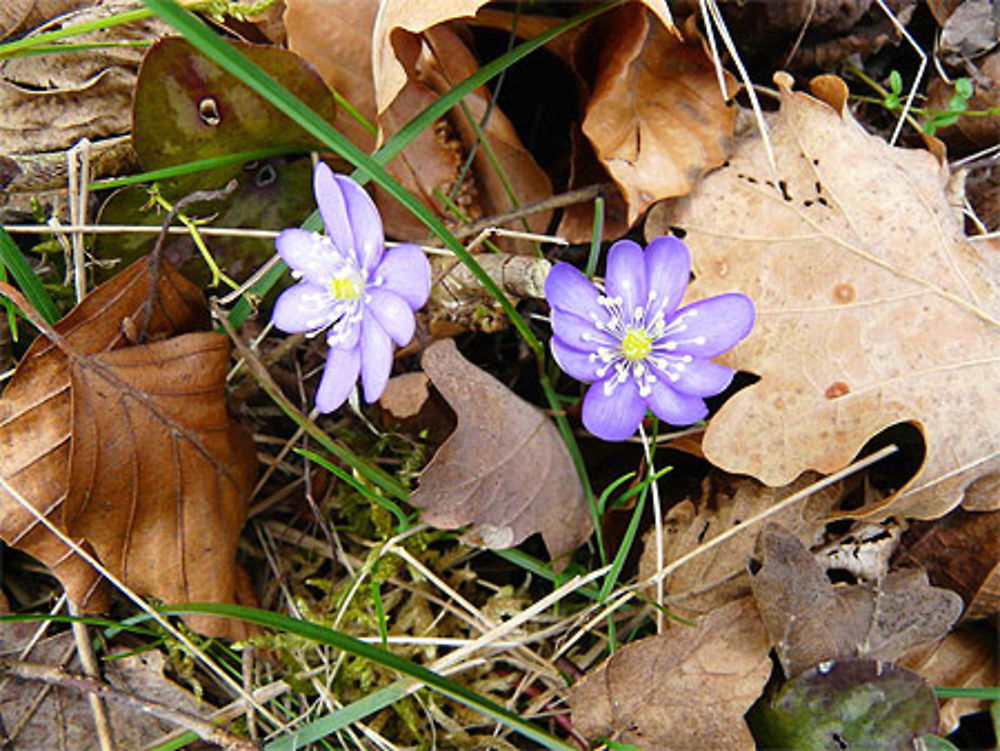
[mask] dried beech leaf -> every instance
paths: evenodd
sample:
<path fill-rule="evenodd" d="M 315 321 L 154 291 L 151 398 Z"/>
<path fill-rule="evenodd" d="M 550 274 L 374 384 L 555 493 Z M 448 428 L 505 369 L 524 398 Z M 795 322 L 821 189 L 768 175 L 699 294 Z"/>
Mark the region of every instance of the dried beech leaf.
<path fill-rule="evenodd" d="M 398 28 L 413 33 L 419 33 L 439 23 L 457 18 L 473 16 L 489 0 L 383 0 L 379 6 L 372 33 L 373 64 L 372 64 L 377 112 L 381 115 L 389 106 L 407 83 L 408 78 L 406 70 L 397 57 L 393 44 L 394 33 Z"/>
<path fill-rule="evenodd" d="M 587 738 L 605 736 L 651 751 L 690 751 L 694 749 L 721 749 L 753 751 L 755 744 L 742 717 L 759 696 L 771 672 L 766 635 L 751 597 L 721 607 L 698 621 L 695 627 L 677 626 L 660 635 L 636 641 L 615 652 L 606 663 L 583 678 L 570 692 L 573 727 Z"/>
<path fill-rule="evenodd" d="M 792 677 L 821 662 L 853 657 L 867 657 L 892 661 L 916 646 L 941 638 L 962 612 L 961 598 L 952 591 L 930 586 L 923 570 L 903 569 L 892 572 L 875 586 L 855 585 L 834 586 L 827 577 L 825 570 L 799 540 L 778 525 L 768 524 L 758 538 L 757 556 L 761 566 L 751 577 L 751 586 L 767 631 L 786 675 Z"/>
<path fill-rule="evenodd" d="M 235 601 L 238 575 L 234 559 L 236 541 L 244 519 L 244 503 L 257 465 L 251 439 L 226 415 L 224 383 L 229 347 L 223 335 L 204 333 L 178 334 L 205 326 L 207 315 L 200 291 L 166 266 L 158 278 L 148 332 L 154 343 L 130 346 L 124 332 L 138 329 L 152 281 L 148 259 L 142 259 L 90 294 L 55 326 L 58 342 L 40 336 L 29 349 L 0 400 L 0 471 L 9 484 L 72 538 L 90 547 L 110 571 L 134 588 L 168 601 Z M 102 610 L 108 601 L 97 572 L 66 548 L 10 496 L 0 492 L 0 534 L 7 542 L 44 562 L 63 585 L 71 601 L 84 611 Z M 246 634 L 243 624 L 204 617 L 189 622 L 207 633 L 236 639 Z"/>
<path fill-rule="evenodd" d="M 927 570 L 930 580 L 937 585 L 947 587 L 959 593 L 966 604 L 965 619 L 975 619 L 1000 613 L 1000 511 L 981 513 L 956 509 L 943 518 L 929 522 L 915 522 L 903 538 L 903 545 L 895 560 L 897 566 L 921 567 Z"/>
<path fill-rule="evenodd" d="M 372 74 L 372 29 L 375 21 L 377 6 L 376 0 L 285 0 L 284 20 L 289 49 L 310 62 L 328 85 L 350 103 L 365 119 L 374 124 L 376 120 L 375 93 Z M 355 144 L 369 152 L 375 145 L 375 137 L 344 110 L 338 109 L 332 124 Z"/>
<path fill-rule="evenodd" d="M 754 331 L 722 360 L 729 366 L 761 375 L 761 380 L 731 397 L 711 421 L 702 444 L 708 460 L 732 473 L 750 474 L 770 485 L 784 485 L 808 468 L 828 473 L 846 466 L 872 435 L 897 422 L 916 422 L 926 440 L 926 462 L 901 494 L 852 512 L 856 516 L 874 514 L 888 505 L 894 515 L 933 519 L 959 504 L 968 485 L 1000 473 L 1000 412 L 995 407 L 1000 389 L 1000 284 L 996 256 L 985 243 L 970 243 L 963 233 L 960 215 L 947 199 L 948 170 L 926 151 L 898 149 L 864 132 L 847 111 L 789 88 L 791 79 L 780 74 L 781 111 L 769 119 L 770 135 L 778 170 L 772 174 L 761 142 L 756 133 L 738 146 L 727 165 L 704 179 L 689 197 L 654 209 L 646 226 L 649 237 L 679 226 L 692 250 L 695 281 L 688 290 L 693 300 L 728 291 L 742 291 L 754 300 L 758 313 Z M 844 101 L 845 85 L 829 75 L 818 82 L 828 101 Z"/>
<path fill-rule="evenodd" d="M 0 6 L 0 39 L 4 39 L 17 29 L 20 25 L 28 16 L 36 0 L 9 0 Z"/>
<path fill-rule="evenodd" d="M 784 488 L 770 488 L 750 478 L 732 478 L 713 476 L 702 497 L 695 503 L 687 500 L 673 506 L 664 516 L 663 564 L 668 564 L 753 516 L 764 511 L 816 481 L 818 477 L 810 472 Z M 759 526 L 752 526 L 691 561 L 663 580 L 670 611 L 687 618 L 704 614 L 728 602 L 749 595 L 749 581 L 746 575 L 747 562 L 753 553 L 759 530 Z M 834 484 L 768 518 L 792 531 L 803 543 L 811 544 L 827 513 L 836 506 L 842 495 L 842 484 Z M 638 577 L 641 582 L 656 572 L 657 556 L 654 527 L 644 537 Z"/>
<path fill-rule="evenodd" d="M 501 383 L 463 358 L 451 339 L 434 342 L 423 354 L 422 365 L 432 382 L 458 416 L 457 427 L 421 474 L 419 488 L 411 495 L 412 504 L 423 509 L 421 520 L 438 528 L 451 529 L 472 525 L 463 538 L 468 543 L 497 549 L 515 546 L 532 534 L 540 531 L 551 556 L 555 559 L 579 546 L 592 532 L 585 497 L 568 452 L 555 426 L 544 412 L 522 400 Z"/>
<path fill-rule="evenodd" d="M 723 100 L 711 60 L 698 42 L 686 44 L 668 32 L 638 5 L 628 5 L 617 11 L 611 20 L 594 87 L 582 126 L 597 154 L 626 197 L 630 224 L 656 200 L 687 194 L 705 172 L 723 162 L 731 147 L 736 110 Z"/>

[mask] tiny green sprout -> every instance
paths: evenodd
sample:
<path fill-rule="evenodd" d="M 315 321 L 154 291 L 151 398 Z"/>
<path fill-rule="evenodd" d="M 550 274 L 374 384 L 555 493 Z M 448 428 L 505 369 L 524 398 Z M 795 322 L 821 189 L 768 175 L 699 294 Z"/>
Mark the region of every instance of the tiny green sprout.
<path fill-rule="evenodd" d="M 933 135 L 937 128 L 953 125 L 958 119 L 961 114 L 968 111 L 968 102 L 974 91 L 972 81 L 968 78 L 964 77 L 955 80 L 953 84 L 954 92 L 948 101 L 947 110 L 939 111 L 929 111 L 929 116 L 922 124 L 923 129 L 928 135 Z"/>
<path fill-rule="evenodd" d="M 889 76 L 889 87 L 892 92 L 898 95 L 902 92 L 902 77 L 898 70 L 892 70 Z"/>

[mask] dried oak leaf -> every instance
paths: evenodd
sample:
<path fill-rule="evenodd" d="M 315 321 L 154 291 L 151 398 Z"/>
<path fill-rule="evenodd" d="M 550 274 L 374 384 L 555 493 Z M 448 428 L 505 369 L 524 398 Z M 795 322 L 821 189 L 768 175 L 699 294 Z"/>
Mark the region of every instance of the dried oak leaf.
<path fill-rule="evenodd" d="M 600 55 L 597 75 L 582 127 L 600 159 L 626 197 L 630 224 L 656 200 L 687 194 L 706 171 L 722 163 L 731 148 L 736 110 L 722 98 L 713 64 L 698 40 L 686 44 L 653 21 L 644 8 L 629 4 L 614 13 L 605 36 L 607 41 Z"/>
<path fill-rule="evenodd" d="M 751 597 L 720 607 L 691 627 L 677 626 L 660 635 L 636 641 L 616 652 L 604 665 L 586 675 L 569 694 L 574 728 L 587 737 L 609 736 L 620 742 L 633 744 L 648 751 L 684 751 L 720 748 L 751 751 L 756 747 L 742 716 L 759 696 L 771 672 L 766 635 Z"/>
<path fill-rule="evenodd" d="M 130 346 L 125 332 L 140 330 L 152 277 L 147 259 L 142 259 L 97 289 L 28 349 L 0 400 L 0 473 L 9 485 L 71 538 L 89 547 L 112 573 L 132 588 L 171 603 L 190 601 L 235 601 L 240 583 L 234 556 L 256 463 L 252 439 L 226 413 L 224 383 L 230 345 L 224 336 L 207 332 L 186 333 L 206 325 L 207 313 L 199 290 L 166 266 L 159 275 L 147 331 L 152 343 Z M 10 494 L 0 491 L 0 534 L 7 543 L 40 559 L 62 583 L 70 600 L 83 611 L 96 612 L 107 606 L 107 595 L 97 572 L 70 551 Z M 189 619 L 192 626 L 209 634 L 240 639 L 246 632 L 242 623 L 205 617 Z"/>
<path fill-rule="evenodd" d="M 540 532 L 553 560 L 576 548 L 590 535 L 591 525 L 585 497 L 566 446 L 548 416 L 510 391 L 507 387 L 463 358 L 451 339 L 434 342 L 423 354 L 422 365 L 434 385 L 457 414 L 457 427 L 421 473 L 419 488 L 411 495 L 412 504 L 424 509 L 420 519 L 434 527 L 449 529 L 472 525 L 462 539 L 469 543 L 495 549 L 513 547 L 535 532 Z"/>
<path fill-rule="evenodd" d="M 841 79 L 826 75 L 812 81 L 819 98 L 790 91 L 791 78 L 780 73 L 781 111 L 767 120 L 778 171 L 772 172 L 761 140 L 756 134 L 739 144 L 727 165 L 703 180 L 690 196 L 652 210 L 646 231 L 650 237 L 681 227 L 693 256 L 692 300 L 738 289 L 752 298 L 758 310 L 754 332 L 723 359 L 727 365 L 762 376 L 760 381 L 732 396 L 711 421 L 702 444 L 709 460 L 728 471 L 754 476 L 770 485 L 784 485 L 809 468 L 828 474 L 848 464 L 868 439 L 889 425 L 911 421 L 923 432 L 927 458 L 914 479 L 896 495 L 852 512 L 856 516 L 880 514 L 887 507 L 897 516 L 935 518 L 958 504 L 974 482 L 988 482 L 1000 472 L 1000 371 L 1000 280 L 995 252 L 964 237 L 960 215 L 947 198 L 948 170 L 930 152 L 895 148 L 864 132 L 845 107 L 847 90 Z"/>
<path fill-rule="evenodd" d="M 687 500 L 673 506 L 663 517 L 663 561 L 666 566 L 751 517 L 760 513 L 807 487 L 819 478 L 809 472 L 785 488 L 770 488 L 752 479 L 713 475 L 707 480 L 702 497 L 695 502 Z M 759 527 L 751 526 L 689 562 L 664 579 L 664 589 L 669 610 L 685 618 L 705 614 L 725 603 L 749 595 L 746 565 L 754 550 Z M 821 520 L 842 498 L 843 486 L 839 483 L 827 487 L 769 517 L 790 530 L 805 543 L 811 543 L 822 524 Z M 643 550 L 639 564 L 639 581 L 655 574 L 657 565 L 656 530 L 651 527 L 643 539 Z M 646 593 L 652 595 L 652 587 Z"/>
<path fill-rule="evenodd" d="M 911 648 L 943 637 L 962 612 L 961 596 L 949 590 L 930 586 L 923 570 L 903 569 L 892 572 L 873 587 L 860 584 L 833 586 L 824 569 L 796 537 L 778 525 L 768 524 L 758 538 L 755 571 L 751 576 L 751 586 L 763 621 L 787 677 L 792 677 L 821 662 L 863 656 L 892 662 Z"/>

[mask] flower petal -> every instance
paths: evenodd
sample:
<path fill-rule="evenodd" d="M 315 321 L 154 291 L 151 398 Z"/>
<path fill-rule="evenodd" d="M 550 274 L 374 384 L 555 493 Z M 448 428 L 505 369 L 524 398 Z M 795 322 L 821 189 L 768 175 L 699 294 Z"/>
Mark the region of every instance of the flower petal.
<path fill-rule="evenodd" d="M 424 253 L 418 246 L 411 244 L 403 244 L 387 249 L 380 263 L 372 274 L 373 283 L 382 286 L 404 299 L 412 310 L 416 310 L 424 305 L 429 297 L 430 285 L 430 266 Z"/>
<path fill-rule="evenodd" d="M 272 315 L 272 322 L 276 328 L 287 333 L 306 333 L 320 330 L 332 323 L 332 313 L 335 302 L 324 288 L 303 281 L 283 291 L 275 303 Z"/>
<path fill-rule="evenodd" d="M 583 400 L 582 419 L 584 426 L 594 435 L 607 441 L 622 441 L 634 434 L 644 416 L 646 408 L 646 400 L 638 395 L 638 387 L 631 377 L 622 383 L 615 384 L 609 393 L 605 387 L 609 380 L 596 382 L 589 388 Z"/>
<path fill-rule="evenodd" d="M 643 250 L 636 242 L 629 240 L 620 240 L 612 245 L 608 253 L 605 281 L 605 289 L 609 297 L 621 297 L 626 322 L 632 321 L 636 308 L 646 306 L 648 294 L 647 277 Z"/>
<path fill-rule="evenodd" d="M 385 389 L 390 373 L 393 359 L 392 354 L 392 344 L 389 336 L 382 328 L 373 315 L 364 315 L 361 324 L 361 337 L 360 341 L 362 353 L 361 374 L 365 402 L 372 403 L 377 400 Z"/>
<path fill-rule="evenodd" d="M 367 275 L 377 264 L 383 251 L 384 237 L 381 220 L 374 203 L 362 187 L 346 176 L 335 175 L 325 163 L 318 163 L 314 173 L 314 191 L 327 235 L 341 253 L 350 254 Z"/>
<path fill-rule="evenodd" d="M 300 229 L 286 229 L 277 236 L 275 243 L 278 254 L 287 265 L 303 279 L 315 285 L 325 285 L 328 281 L 343 265 L 336 251 L 322 235 Z"/>
<path fill-rule="evenodd" d="M 609 319 L 608 311 L 597 302 L 601 292 L 578 269 L 567 263 L 561 262 L 554 265 L 549 272 L 544 285 L 545 297 L 551 306 L 589 320 L 591 313 L 596 314 L 603 323 Z"/>
<path fill-rule="evenodd" d="M 573 348 L 587 352 L 595 352 L 599 346 L 609 347 L 617 351 L 620 346 L 619 341 L 609 334 L 598 329 L 593 323 L 571 313 L 566 312 L 559 308 L 553 308 L 551 312 L 551 325 L 554 335 L 562 339 L 565 344 Z"/>
<path fill-rule="evenodd" d="M 657 313 L 662 311 L 668 320 L 680 303 L 689 282 L 690 274 L 690 256 L 686 245 L 677 238 L 670 236 L 659 236 L 651 241 L 645 250 L 645 261 L 650 297 L 646 320 L 651 320 Z"/>
<path fill-rule="evenodd" d="M 653 369 L 656 376 L 674 389 L 684 394 L 701 397 L 713 396 L 722 392 L 730 385 L 735 372 L 730 368 L 718 364 L 706 359 L 695 358 L 690 362 L 676 362 L 673 368 L 669 367 L 664 370 L 657 368 Z M 668 358 L 668 362 L 677 360 L 679 358 Z"/>
<path fill-rule="evenodd" d="M 368 310 L 389 336 L 400 346 L 408 344 L 413 337 L 415 328 L 415 321 L 414 316 L 407 302 L 397 294 L 386 289 L 371 287 L 365 292 L 370 298 L 368 305 Z"/>
<path fill-rule="evenodd" d="M 729 293 L 705 299 L 682 308 L 668 324 L 665 335 L 657 344 L 675 342 L 675 352 L 702 358 L 713 357 L 730 349 L 749 333 L 754 323 L 754 306 L 750 299 L 743 294 Z"/>
<path fill-rule="evenodd" d="M 679 426 L 684 426 L 692 424 L 704 418 L 708 413 L 707 407 L 700 397 L 681 393 L 673 388 L 666 379 L 654 381 L 651 385 L 651 392 L 647 398 L 649 408 L 659 418 L 670 425 Z"/>
<path fill-rule="evenodd" d="M 316 408 L 323 413 L 332 412 L 344 403 L 355 386 L 360 368 L 361 352 L 359 347 L 354 347 L 350 349 L 330 349 L 327 354 L 326 363 L 316 395 Z"/>
<path fill-rule="evenodd" d="M 550 347 L 554 358 L 561 370 L 577 380 L 589 383 L 598 379 L 597 371 L 603 364 L 603 362 L 591 360 L 589 353 L 571 347 L 554 335 L 550 340 Z"/>

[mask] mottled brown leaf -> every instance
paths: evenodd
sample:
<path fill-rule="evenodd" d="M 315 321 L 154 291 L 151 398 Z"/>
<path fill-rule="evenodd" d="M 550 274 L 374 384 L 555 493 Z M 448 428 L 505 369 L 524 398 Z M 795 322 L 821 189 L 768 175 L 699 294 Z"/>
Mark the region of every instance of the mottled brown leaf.
<path fill-rule="evenodd" d="M 778 525 L 768 524 L 759 536 L 756 554 L 760 567 L 751 577 L 752 590 L 769 636 L 787 677 L 792 677 L 823 661 L 854 657 L 865 657 L 893 661 L 910 649 L 943 636 L 962 612 L 961 598 L 953 591 L 929 586 L 925 571 L 914 569 L 896 570 L 873 586 L 859 584 L 834 586 L 827 577 L 825 570 L 801 542 Z"/>
<path fill-rule="evenodd" d="M 723 99 L 711 61 L 699 42 L 686 43 L 669 33 L 641 7 L 633 4 L 616 10 L 605 35 L 607 41 L 600 57 L 597 77 L 582 126 L 597 154 L 626 197 L 630 224 L 656 200 L 687 194 L 705 172 L 723 162 L 731 148 L 735 111 Z"/>
<path fill-rule="evenodd" d="M 589 674 L 571 690 L 570 699 L 573 726 L 588 739 L 603 736 L 650 751 L 690 751 L 694 749 L 728 749 L 732 751 L 752 751 L 756 746 L 742 717 L 759 696 L 771 672 L 766 633 L 751 598 L 745 598 L 716 610 L 692 627 L 676 625 L 663 634 L 634 642 L 617 651 L 604 665 Z"/>
<path fill-rule="evenodd" d="M 753 516 L 766 510 L 816 481 L 819 477 L 811 472 L 785 488 L 770 488 L 752 479 L 714 475 L 706 483 L 702 497 L 694 502 L 687 500 L 673 506 L 663 517 L 663 563 L 668 564 Z M 749 581 L 746 574 L 747 561 L 752 556 L 760 525 L 749 527 L 686 564 L 664 580 L 666 602 L 671 611 L 684 617 L 704 614 L 726 603 L 749 594 Z M 825 488 L 773 515 L 769 519 L 791 530 L 802 542 L 810 542 L 822 527 L 821 519 L 838 503 L 844 488 L 839 483 Z M 643 540 L 643 550 L 639 565 L 639 581 L 644 580 L 656 573 L 657 555 L 654 528 L 650 528 Z M 646 595 L 654 595 L 651 587 Z"/>
<path fill-rule="evenodd" d="M 695 280 L 689 289 L 691 299 L 740 290 L 754 299 L 758 317 L 751 335 L 724 357 L 725 364 L 761 376 L 761 380 L 731 397 L 709 423 L 703 445 L 708 460 L 730 472 L 752 475 L 771 485 L 784 485 L 808 468 L 828 473 L 846 466 L 873 435 L 897 422 L 915 422 L 926 440 L 926 462 L 902 493 L 852 512 L 884 516 L 886 505 L 897 516 L 937 518 L 962 501 L 967 488 L 1000 473 L 1000 359 L 1000 288 L 996 254 L 964 237 L 961 217 L 949 200 L 949 171 L 930 152 L 890 147 L 883 139 L 865 133 L 848 111 L 830 104 L 846 101 L 846 87 L 838 78 L 821 77 L 825 101 L 790 90 L 791 79 L 781 74 L 781 110 L 768 121 L 778 172 L 771 171 L 760 136 L 755 133 L 738 146 L 726 167 L 708 176 L 689 196 L 652 210 L 647 226 L 649 237 L 680 227 L 692 252 Z"/>
<path fill-rule="evenodd" d="M 944 517 L 930 522 L 915 522 L 903 537 L 901 548 L 894 560 L 896 565 L 925 568 L 934 585 L 950 588 L 961 595 L 966 605 L 964 618 L 971 619 L 986 617 L 1000 612 L 1000 511 L 980 513 L 956 509 Z"/>
<path fill-rule="evenodd" d="M 568 452 L 555 426 L 544 412 L 522 400 L 501 383 L 463 358 L 451 339 L 435 342 L 425 351 L 421 364 L 433 383 L 458 416 L 457 427 L 421 474 L 419 488 L 410 496 L 413 504 L 424 509 L 421 520 L 438 528 L 451 529 L 471 525 L 463 539 L 469 543 L 497 549 L 515 546 L 533 533 L 540 532 L 553 559 L 576 548 L 590 535 L 591 525 L 585 497 Z"/>
<path fill-rule="evenodd" d="M 229 420 L 225 409 L 224 382 L 229 346 L 224 336 L 212 333 L 179 334 L 203 327 L 208 317 L 199 290 L 167 267 L 159 275 L 148 330 L 152 343 L 133 345 L 127 336 L 140 331 L 152 281 L 148 259 L 142 259 L 90 294 L 53 328 L 52 339 L 40 335 L 28 350 L 0 400 L 0 471 L 7 482 L 72 538 L 90 547 L 111 572 L 135 589 L 170 602 L 205 600 L 232 602 L 236 597 L 235 545 L 244 517 L 244 505 L 256 464 L 250 436 Z M 103 609 L 108 601 L 97 572 L 71 552 L 12 497 L 0 492 L 0 533 L 7 542 L 43 561 L 63 585 L 71 601 L 87 612 Z M 240 623 L 206 618 L 191 622 L 208 633 L 236 638 L 246 633 Z"/>

